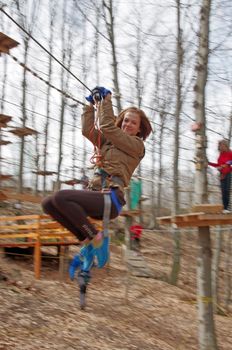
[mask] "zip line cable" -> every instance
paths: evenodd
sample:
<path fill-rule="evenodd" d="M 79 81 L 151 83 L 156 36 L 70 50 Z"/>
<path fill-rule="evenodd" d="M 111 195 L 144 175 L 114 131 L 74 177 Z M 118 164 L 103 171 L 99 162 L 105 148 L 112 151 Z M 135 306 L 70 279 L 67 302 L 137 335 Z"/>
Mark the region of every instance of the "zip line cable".
<path fill-rule="evenodd" d="M 36 115 L 38 115 L 42 117 L 47 118 L 50 120 L 54 121 L 58 123 L 60 123 L 60 120 L 54 118 L 50 116 L 48 117 L 45 115 L 38 112 L 32 110 L 28 108 L 25 108 L 26 111 L 34 113 Z M 11 102 L 2 98 L 0 98 L 0 101 L 3 101 L 11 105 L 19 108 L 20 106 L 20 105 L 13 102 Z M 75 128 L 80 130 L 82 128 L 78 125 L 75 125 L 65 121 L 64 124 Z"/>
<path fill-rule="evenodd" d="M 9 56 L 21 66 L 26 70 L 31 73 L 31 74 L 45 83 L 49 86 L 57 91 L 67 98 L 71 99 L 77 103 L 83 105 L 84 107 L 85 103 L 82 102 L 73 97 L 67 93 L 58 88 L 53 85 L 48 81 L 43 78 L 29 68 L 23 63 L 18 60 L 15 56 L 9 53 L 8 54 Z"/>
<path fill-rule="evenodd" d="M 3 7 L 0 2 L 0 10 L 15 24 L 29 37 L 49 55 L 64 69 L 80 83 L 89 91 L 91 92 L 91 90 L 75 75 L 61 62 L 52 54 L 37 40 L 27 31 L 9 15 L 3 8 Z M 74 98 L 67 93 L 57 88 L 46 80 L 41 77 L 35 72 L 28 68 L 25 64 L 20 62 L 16 57 L 9 53 L 7 54 L 20 65 L 34 76 L 42 81 L 66 97 L 71 99 L 77 103 L 82 105 L 86 105 L 84 103 Z"/>
<path fill-rule="evenodd" d="M 14 106 L 19 107 L 21 106 L 19 105 L 14 103 L 0 98 L 0 102 L 1 100 L 3 101 Z M 81 129 L 80 126 L 74 125 L 67 122 L 65 122 L 63 123 L 69 126 L 73 127 L 77 129 Z M 36 115 L 40 115 L 40 116 L 45 118 L 46 116 L 38 112 L 33 111 L 27 108 L 25 109 L 30 112 L 34 112 Z M 49 117 L 49 119 L 59 123 L 60 121 L 52 117 Z M 193 160 L 186 159 L 181 157 L 180 159 L 188 162 Z M 166 153 L 163 155 L 170 157 L 172 157 L 173 156 L 168 153 Z M 160 154 L 160 152 L 158 151 L 152 151 L 156 153 L 156 154 Z M 151 147 L 152 146 L 150 142 L 148 139 L 148 143 Z M 66 145 L 67 146 L 68 146 L 67 142 Z"/>
<path fill-rule="evenodd" d="M 37 40 L 16 21 L 3 9 L 3 4 L 2 6 L 0 2 L 0 10 L 14 23 L 28 36 L 49 55 L 60 65 L 71 75 L 80 83 L 90 92 L 91 92 L 91 89 L 90 89 L 75 75 L 61 62 L 50 52 Z"/>

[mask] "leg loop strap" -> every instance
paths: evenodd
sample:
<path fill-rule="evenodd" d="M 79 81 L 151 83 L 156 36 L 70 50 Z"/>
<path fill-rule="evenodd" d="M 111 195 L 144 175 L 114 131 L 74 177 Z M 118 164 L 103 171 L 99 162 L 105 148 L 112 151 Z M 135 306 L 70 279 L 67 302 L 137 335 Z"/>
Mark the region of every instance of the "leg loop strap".
<path fill-rule="evenodd" d="M 108 230 L 110 218 L 111 206 L 111 198 L 110 193 L 104 193 L 104 204 L 103 221 L 103 231 L 104 237 L 108 236 Z"/>

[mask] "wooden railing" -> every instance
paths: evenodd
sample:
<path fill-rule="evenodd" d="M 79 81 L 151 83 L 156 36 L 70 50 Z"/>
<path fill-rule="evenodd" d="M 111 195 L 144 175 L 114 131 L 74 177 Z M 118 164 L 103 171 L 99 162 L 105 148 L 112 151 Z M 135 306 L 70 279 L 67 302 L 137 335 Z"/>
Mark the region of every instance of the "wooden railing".
<path fill-rule="evenodd" d="M 41 261 L 42 257 L 41 248 L 43 246 L 60 246 L 62 251 L 62 247 L 73 245 L 79 245 L 79 241 L 73 234 L 56 222 L 53 219 L 46 215 L 25 215 L 21 216 L 4 216 L 0 217 L 0 247 L 33 247 L 34 249 L 33 257 L 34 261 L 34 272 L 36 278 L 40 278 L 41 272 Z"/>

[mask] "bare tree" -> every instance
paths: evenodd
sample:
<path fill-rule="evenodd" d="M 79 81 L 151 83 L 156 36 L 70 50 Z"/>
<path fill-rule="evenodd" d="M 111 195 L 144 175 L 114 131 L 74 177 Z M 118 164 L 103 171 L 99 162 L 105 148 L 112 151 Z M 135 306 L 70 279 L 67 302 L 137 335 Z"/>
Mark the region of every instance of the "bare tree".
<path fill-rule="evenodd" d="M 106 25 L 108 36 L 110 41 L 112 58 L 113 76 L 113 85 L 114 83 L 115 96 L 117 104 L 117 108 L 120 113 L 121 109 L 121 94 L 119 85 L 118 68 L 118 64 L 116 52 L 115 35 L 115 18 L 114 13 L 113 0 L 102 0 L 104 15 L 104 20 Z"/>
<path fill-rule="evenodd" d="M 223 233 L 221 225 L 220 227 L 219 225 L 218 229 L 215 234 L 215 245 L 212 263 L 212 292 L 214 303 L 214 312 L 217 313 L 218 309 L 218 279 L 219 269 L 221 254 L 222 241 Z"/>
<path fill-rule="evenodd" d="M 22 88 L 22 94 L 21 109 L 22 115 L 21 119 L 22 123 L 22 127 L 26 127 L 27 122 L 28 118 L 27 113 L 27 71 L 25 67 L 27 66 L 28 60 L 30 37 L 33 31 L 33 28 L 35 23 L 35 19 L 40 5 L 40 1 L 33 1 L 31 17 L 25 15 L 24 13 L 29 6 L 28 1 L 29 0 L 25 0 L 22 2 L 18 0 L 14 0 L 14 2 L 18 11 L 18 19 L 21 27 L 25 29 L 28 34 L 23 31 L 21 33 L 23 39 L 24 53 L 23 61 L 24 67 L 23 71 Z M 21 139 L 20 153 L 19 172 L 18 191 L 22 193 L 24 181 L 23 176 L 24 167 L 25 145 L 25 139 L 23 135 Z"/>
<path fill-rule="evenodd" d="M 231 275 L 232 265 L 232 258 L 231 260 L 232 252 L 232 230 L 230 229 L 227 235 L 226 250 L 225 272 L 225 310 L 228 311 L 229 311 L 229 305 L 231 301 L 231 297 L 232 293 L 231 294 L 232 284 L 232 279 Z"/>
<path fill-rule="evenodd" d="M 205 97 L 205 89 L 207 81 L 209 46 L 209 24 L 211 4 L 211 0 L 202 0 L 200 19 L 199 38 L 196 69 L 195 100 L 194 105 L 196 123 L 198 127 L 196 131 L 196 165 L 195 188 L 195 204 L 207 203 L 207 184 L 206 169 L 207 165 L 206 158 L 206 138 Z M 198 227 L 198 238 L 199 250 L 197 270 L 198 304 L 199 326 L 199 350 L 216 350 L 217 346 L 213 314 L 213 305 L 211 279 L 211 246 L 210 227 Z"/>
<path fill-rule="evenodd" d="M 179 138 L 180 132 L 180 117 L 182 101 L 181 100 L 181 71 L 183 60 L 182 35 L 182 31 L 180 23 L 181 9 L 180 0 L 176 0 L 177 24 L 177 36 L 176 45 L 177 49 L 176 80 L 176 96 L 175 119 L 175 130 L 174 153 L 173 181 L 173 215 L 177 215 L 179 212 L 179 154 L 180 142 Z M 177 283 L 180 267 L 180 230 L 177 228 L 172 228 L 173 232 L 173 241 L 174 245 L 172 270 L 170 276 L 170 283 L 176 285 Z"/>
<path fill-rule="evenodd" d="M 71 64 L 73 50 L 72 52 L 72 34 L 71 27 L 67 28 L 67 4 L 65 0 L 63 3 L 63 21 L 61 31 L 62 31 L 61 35 L 62 39 L 62 64 L 70 70 Z M 65 113 L 67 102 L 67 98 L 62 93 L 61 98 L 60 115 L 59 138 L 58 164 L 57 167 L 57 176 L 56 185 L 58 190 L 60 187 L 60 176 L 62 164 L 63 156 L 63 145 L 64 129 Z M 61 91 L 68 91 L 69 81 L 70 77 L 62 67 L 61 74 Z"/>
<path fill-rule="evenodd" d="M 46 175 L 48 159 L 48 142 L 49 130 L 50 122 L 51 108 L 50 104 L 51 92 L 52 68 L 52 57 L 53 56 L 49 55 L 48 70 L 48 82 L 47 86 L 46 107 L 46 120 L 44 128 L 44 139 L 43 160 L 43 169 L 44 173 L 43 184 L 43 191 L 45 195 L 47 189 L 46 186 Z M 53 55 L 54 39 L 54 25 L 56 17 L 56 7 L 57 5 L 55 0 L 49 2 L 49 7 L 50 23 L 49 28 L 50 32 L 49 43 L 49 52 Z"/>
<path fill-rule="evenodd" d="M 84 81 L 88 80 L 87 79 L 87 71 L 88 73 L 87 61 L 86 57 L 87 57 L 86 47 L 84 44 L 81 49 L 83 51 L 81 52 L 83 65 L 82 66 L 82 73 Z M 82 163 L 82 168 L 84 172 L 86 171 L 87 163 L 87 146 L 86 139 L 84 136 L 83 140 L 83 144 Z M 85 18 L 86 17 L 83 17 L 82 22 L 82 29 L 83 27 L 82 38 L 83 42 L 86 42 L 87 38 L 87 24 Z M 94 45 L 95 43 L 96 65 L 98 62 L 98 30 L 96 30 L 95 41 Z M 98 26 L 99 18 L 99 17 L 97 17 L 97 24 Z M 95 67 L 97 68 L 96 71 L 98 71 L 98 65 Z M 97 80 L 97 84 L 98 86 L 98 82 Z M 95 86 L 91 87 L 94 88 L 94 87 Z"/>

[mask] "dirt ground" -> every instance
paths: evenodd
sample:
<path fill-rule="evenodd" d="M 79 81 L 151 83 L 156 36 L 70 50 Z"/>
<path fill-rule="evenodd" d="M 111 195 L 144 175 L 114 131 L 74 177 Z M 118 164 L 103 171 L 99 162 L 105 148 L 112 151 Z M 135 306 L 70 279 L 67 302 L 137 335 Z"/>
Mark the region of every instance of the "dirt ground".
<path fill-rule="evenodd" d="M 182 266 L 179 283 L 177 287 L 169 285 L 166 281 L 167 276 L 170 272 L 172 255 L 172 242 L 170 234 L 164 231 L 144 231 L 141 250 L 154 276 L 153 278 L 130 277 L 128 299 L 125 294 L 127 278 L 126 270 L 122 257 L 122 250 L 120 246 L 112 244 L 111 263 L 109 271 L 105 270 L 93 269 L 92 276 L 88 289 L 86 310 L 82 311 L 79 306 L 79 292 L 77 282 L 70 281 L 67 274 L 65 281 L 59 281 L 58 264 L 54 259 L 43 260 L 42 275 L 41 280 L 35 280 L 33 273 L 33 262 L 31 258 L 13 260 L 0 255 L 0 350 L 40 350 L 45 349 L 68 350 L 99 350 L 198 350 L 198 320 L 196 300 L 196 265 L 197 255 L 196 234 L 192 233 L 182 234 Z M 216 315 L 215 320 L 218 346 L 219 350 L 232 350 L 232 303 L 231 307 L 225 316 Z M 79 249 L 73 248 L 72 256 Z M 223 265 L 221 270 L 223 282 Z"/>

